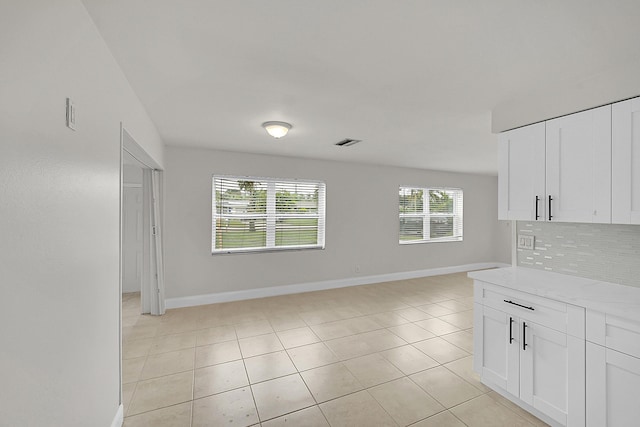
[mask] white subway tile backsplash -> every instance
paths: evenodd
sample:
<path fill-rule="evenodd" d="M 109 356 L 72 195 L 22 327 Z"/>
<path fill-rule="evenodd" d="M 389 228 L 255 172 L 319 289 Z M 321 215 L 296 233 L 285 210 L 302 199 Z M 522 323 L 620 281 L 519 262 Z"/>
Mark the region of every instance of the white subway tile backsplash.
<path fill-rule="evenodd" d="M 632 286 L 640 287 L 640 225 L 587 224 L 517 221 L 517 234 L 526 234 L 535 236 L 535 245 L 534 250 L 517 249 L 517 265 L 600 280 Z"/>

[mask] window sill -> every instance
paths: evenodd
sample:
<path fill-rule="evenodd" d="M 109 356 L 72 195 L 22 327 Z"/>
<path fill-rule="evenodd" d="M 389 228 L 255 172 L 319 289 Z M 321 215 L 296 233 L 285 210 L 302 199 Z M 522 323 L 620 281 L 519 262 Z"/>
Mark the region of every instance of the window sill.
<path fill-rule="evenodd" d="M 272 252 L 296 251 L 317 250 L 323 250 L 326 248 L 323 246 L 306 246 L 304 247 L 288 247 L 258 248 L 246 248 L 230 249 L 216 250 L 212 251 L 212 256 L 223 255 L 246 254 L 254 254 Z"/>
<path fill-rule="evenodd" d="M 399 244 L 401 245 L 407 245 L 424 244 L 435 243 L 456 242 L 462 242 L 464 238 L 460 237 L 458 238 L 445 238 L 426 240 L 422 240 L 400 241 Z"/>

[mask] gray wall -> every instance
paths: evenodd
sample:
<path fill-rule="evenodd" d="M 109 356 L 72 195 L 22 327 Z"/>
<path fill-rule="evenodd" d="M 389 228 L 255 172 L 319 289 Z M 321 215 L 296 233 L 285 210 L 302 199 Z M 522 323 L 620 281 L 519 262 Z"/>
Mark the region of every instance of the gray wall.
<path fill-rule="evenodd" d="M 104 43 L 81 3 L 74 0 L 0 1 L 0 172 L 0 394 L 0 425 L 8 426 L 110 426 L 116 414 L 120 400 L 119 361 L 120 301 L 119 278 L 120 120 L 157 161 L 162 162 L 163 146 L 157 132 Z M 65 127 L 65 97 L 71 97 L 77 105 L 77 131 Z"/>
<path fill-rule="evenodd" d="M 535 250 L 517 249 L 517 265 L 525 267 L 534 268 L 632 286 L 640 287 L 640 225 L 621 225 L 533 222 L 517 221 L 517 233 L 535 236 Z"/>
<path fill-rule="evenodd" d="M 497 222 L 497 178 L 493 176 L 470 175 L 357 164 L 173 147 L 167 147 L 165 181 L 166 185 L 165 238 L 166 296 L 171 298 L 356 277 L 461 265 L 480 262 L 510 262 L 510 224 Z M 213 174 L 223 174 L 324 180 L 327 186 L 327 225 L 325 250 L 292 251 L 251 254 L 211 255 L 211 179 Z M 398 241 L 398 189 L 400 185 L 460 187 L 464 189 L 464 241 L 399 246 Z"/>

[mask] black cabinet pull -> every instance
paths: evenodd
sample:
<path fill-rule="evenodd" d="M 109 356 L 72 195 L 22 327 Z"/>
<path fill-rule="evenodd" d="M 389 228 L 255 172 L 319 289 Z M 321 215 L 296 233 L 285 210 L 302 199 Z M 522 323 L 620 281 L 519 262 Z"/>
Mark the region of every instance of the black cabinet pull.
<path fill-rule="evenodd" d="M 510 300 L 502 300 L 506 303 L 508 303 L 514 305 L 530 310 L 534 311 L 535 309 L 532 307 L 519 304 L 514 302 Z"/>
<path fill-rule="evenodd" d="M 551 209 L 552 203 L 551 205 L 552 200 L 553 200 L 551 195 L 549 195 L 548 198 L 548 207 L 549 213 L 548 220 L 551 221 L 553 217 L 552 214 L 552 207 Z"/>
<path fill-rule="evenodd" d="M 523 321 L 523 335 L 522 339 L 523 345 L 523 351 L 526 350 L 527 345 L 526 342 L 526 329 L 527 327 L 526 322 Z"/>
<path fill-rule="evenodd" d="M 510 322 L 509 339 L 509 343 L 510 345 L 513 341 L 513 339 L 512 326 L 514 321 L 512 317 L 510 317 Z"/>
<path fill-rule="evenodd" d="M 536 196 L 535 199 L 535 220 L 537 220 L 540 218 L 539 211 L 539 200 L 540 200 L 539 196 Z"/>

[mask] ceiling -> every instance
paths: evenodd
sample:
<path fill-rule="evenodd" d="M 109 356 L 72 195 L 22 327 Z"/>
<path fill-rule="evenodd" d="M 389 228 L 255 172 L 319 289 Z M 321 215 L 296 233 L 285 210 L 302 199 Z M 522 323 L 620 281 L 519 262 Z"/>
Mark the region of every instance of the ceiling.
<path fill-rule="evenodd" d="M 607 77 L 623 67 L 640 68 L 638 53 L 640 3 L 636 0 L 542 0 L 442 1 L 352 0 L 83 0 L 86 8 L 167 145 L 211 148 L 215 149 L 486 174 L 496 174 L 496 135 L 491 132 L 498 111 L 511 115 L 511 125 L 521 125 L 549 117 L 557 87 L 575 87 L 576 99 L 591 99 L 615 101 L 624 88 Z M 288 136 L 278 141 L 268 136 L 260 124 L 273 119 L 294 124 Z M 572 93 L 564 91 L 561 108 L 583 109 L 584 105 L 571 105 Z M 340 148 L 333 144 L 345 138 L 362 139 L 358 145 Z M 595 75 L 608 84 L 593 87 L 583 84 Z M 524 105 L 538 105 L 534 113 Z"/>

